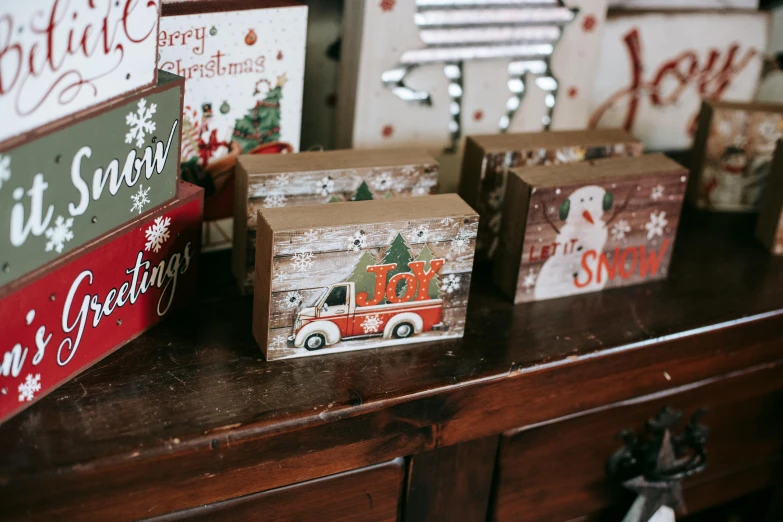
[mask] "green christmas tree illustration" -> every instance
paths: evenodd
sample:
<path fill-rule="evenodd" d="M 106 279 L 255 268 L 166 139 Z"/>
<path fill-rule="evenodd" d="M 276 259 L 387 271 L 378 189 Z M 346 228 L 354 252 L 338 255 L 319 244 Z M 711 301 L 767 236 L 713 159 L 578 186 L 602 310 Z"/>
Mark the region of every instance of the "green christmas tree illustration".
<path fill-rule="evenodd" d="M 356 192 L 352 198 L 352 201 L 364 201 L 373 200 L 373 195 L 365 181 L 362 181 Z"/>
<path fill-rule="evenodd" d="M 287 80 L 284 74 L 277 79 L 277 83 L 274 88 L 270 89 L 263 100 L 257 101 L 255 106 L 249 110 L 244 116 L 236 121 L 232 140 L 240 145 L 243 153 L 247 153 L 260 144 L 279 141 L 280 135 L 281 100 L 283 93 L 282 89 Z"/>
<path fill-rule="evenodd" d="M 371 300 L 375 290 L 376 277 L 374 273 L 367 271 L 367 267 L 372 266 L 377 264 L 376 260 L 369 251 L 364 251 L 354 268 L 351 274 L 346 281 L 355 283 L 355 296 L 365 291 Z"/>
<path fill-rule="evenodd" d="M 431 279 L 428 286 L 428 294 L 431 299 L 436 299 L 441 298 L 442 294 L 440 283 L 440 276 L 436 273 Z M 420 252 L 414 260 L 415 261 L 424 261 L 424 271 L 426 272 L 430 270 L 430 261 L 436 257 L 426 243 Z"/>
<path fill-rule="evenodd" d="M 387 281 L 391 279 L 396 274 L 410 271 L 408 264 L 412 259 L 409 248 L 399 232 L 385 253 L 382 264 L 396 263 L 395 269 L 389 271 L 387 275 Z M 407 284 L 403 281 L 398 283 L 396 290 L 398 296 L 404 295 L 407 289 Z"/>

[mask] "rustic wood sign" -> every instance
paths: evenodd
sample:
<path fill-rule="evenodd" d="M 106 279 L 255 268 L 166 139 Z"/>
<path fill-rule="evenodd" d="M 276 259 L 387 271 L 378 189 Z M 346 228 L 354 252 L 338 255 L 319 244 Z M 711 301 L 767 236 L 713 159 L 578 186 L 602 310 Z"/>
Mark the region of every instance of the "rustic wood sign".
<path fill-rule="evenodd" d="M 477 211 L 481 217 L 476 251 L 477 259 L 481 260 L 493 257 L 497 249 L 501 224 L 506 181 L 509 169 L 533 166 L 572 163 L 606 157 L 639 156 L 642 152 L 642 144 L 624 131 L 616 129 L 603 129 L 590 131 L 562 131 L 543 133 L 523 133 L 503 135 L 468 136 L 460 181 L 459 195 Z"/>
<path fill-rule="evenodd" d="M 694 176 L 689 186 L 688 198 L 696 207 L 723 211 L 758 211 L 770 170 L 777 141 L 783 136 L 783 104 L 738 103 L 730 102 L 704 102 L 699 120 L 699 129 L 694 143 L 692 171 Z"/>
<path fill-rule="evenodd" d="M 769 17 L 767 12 L 739 11 L 700 11 L 665 12 L 628 12 L 612 14 L 607 18 L 601 52 L 595 77 L 589 126 L 594 127 L 623 127 L 644 142 L 646 148 L 652 150 L 684 149 L 692 146 L 701 100 L 718 100 L 751 101 L 756 91 L 762 67 L 762 57 L 769 34 Z"/>
<path fill-rule="evenodd" d="M 756 230 L 756 235 L 774 255 L 783 255 L 783 141 L 778 141 L 774 158 L 769 174 L 768 181 L 760 207 Z"/>
<path fill-rule="evenodd" d="M 200 242 L 203 192 L 200 188 L 181 182 L 177 198 L 152 213 L 136 219 L 100 239 L 72 251 L 47 267 L 27 276 L 10 290 L 6 287 L 0 294 L 0 314 L 3 318 L 3 344 L 0 348 L 0 422 L 25 408 L 55 388 L 145 331 L 195 295 L 196 265 Z"/>
<path fill-rule="evenodd" d="M 666 278 L 673 249 L 689 172 L 660 153 L 633 158 L 610 158 L 570 165 L 545 166 L 512 170 L 509 176 L 500 245 L 494 268 L 495 281 L 515 303 L 554 298 Z"/>
<path fill-rule="evenodd" d="M 157 40 L 160 0 L 101 0 L 89 1 L 29 0 L 25 1 L 4 1 L 0 7 L 0 94 L 0 113 L 4 117 L 0 129 L 0 149 L 30 138 L 21 135 L 108 101 L 156 84 Z"/>
<path fill-rule="evenodd" d="M 17 147 L 0 151 L 0 287 L 175 197 L 179 162 L 180 121 L 182 105 L 183 79 L 161 71 L 156 88 L 124 98 L 98 110 L 86 113 L 76 121 Z"/>
<path fill-rule="evenodd" d="M 463 336 L 478 217 L 458 196 L 451 194 L 412 198 L 367 201 L 302 208 L 266 209 L 259 211 L 253 325 L 254 335 L 268 360 L 362 349 Z"/>
<path fill-rule="evenodd" d="M 303 153 L 283 156 L 241 156 L 238 164 L 236 196 L 234 208 L 236 213 L 233 258 L 234 273 L 242 291 L 252 293 L 255 260 L 256 228 L 256 216 L 259 209 L 341 202 L 430 195 L 438 190 L 438 164 L 429 154 L 417 149 L 390 149 L 386 150 L 345 150 Z"/>

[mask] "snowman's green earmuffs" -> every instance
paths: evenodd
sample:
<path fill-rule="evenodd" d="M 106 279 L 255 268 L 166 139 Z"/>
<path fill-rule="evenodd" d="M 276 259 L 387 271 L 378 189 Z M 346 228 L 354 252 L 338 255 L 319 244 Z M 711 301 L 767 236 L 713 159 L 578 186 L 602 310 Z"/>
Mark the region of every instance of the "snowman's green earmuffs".
<path fill-rule="evenodd" d="M 570 209 L 570 199 L 566 199 L 561 204 L 559 208 L 559 218 L 564 221 L 567 219 Z M 603 197 L 602 206 L 604 211 L 608 210 L 612 207 L 613 203 L 613 195 L 610 191 L 606 191 Z"/>

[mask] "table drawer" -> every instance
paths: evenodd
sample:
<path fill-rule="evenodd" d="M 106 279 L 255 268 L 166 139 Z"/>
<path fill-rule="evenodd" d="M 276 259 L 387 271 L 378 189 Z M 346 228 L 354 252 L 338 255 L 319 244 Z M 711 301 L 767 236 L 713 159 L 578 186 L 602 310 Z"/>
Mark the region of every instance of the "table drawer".
<path fill-rule="evenodd" d="M 704 406 L 710 410 L 700 421 L 710 428 L 707 469 L 685 482 L 685 500 L 687 505 L 692 490 L 690 511 L 706 508 L 711 503 L 721 503 L 745 492 L 742 481 L 730 480 L 731 475 L 746 473 L 750 469 L 768 470 L 779 455 L 783 440 L 783 367 L 770 365 L 683 387 L 668 392 L 608 406 L 541 425 L 508 432 L 501 436 L 495 494 L 491 508 L 492 518 L 498 521 L 564 521 L 597 513 L 611 506 L 630 501 L 634 497 L 607 477 L 605 467 L 607 458 L 623 444 L 614 437 L 621 429 L 632 428 L 638 433 L 643 429 L 644 422 L 667 405 L 688 415 Z M 700 493 L 712 481 L 710 499 Z"/>

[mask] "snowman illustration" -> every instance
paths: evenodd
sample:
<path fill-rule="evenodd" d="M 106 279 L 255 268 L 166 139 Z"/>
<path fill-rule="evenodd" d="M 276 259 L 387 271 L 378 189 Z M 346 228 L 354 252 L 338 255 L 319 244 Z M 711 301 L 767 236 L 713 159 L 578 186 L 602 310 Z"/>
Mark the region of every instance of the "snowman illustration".
<path fill-rule="evenodd" d="M 545 261 L 537 277 L 535 288 L 535 299 L 549 299 L 577 293 L 591 292 L 603 289 L 606 283 L 606 277 L 597 282 L 598 258 L 606 243 L 608 234 L 607 224 L 604 220 L 604 214 L 612 207 L 614 199 L 612 193 L 598 186 L 590 185 L 575 190 L 559 207 L 559 218 L 566 223 L 559 229 L 556 241 L 558 245 L 554 254 Z M 582 256 L 591 250 L 595 251 L 597 255 L 588 259 L 593 276 L 588 284 L 580 288 L 575 285 L 574 281 L 586 281 L 588 278 L 582 266 Z"/>
<path fill-rule="evenodd" d="M 709 202 L 717 208 L 729 208 L 736 207 L 742 204 L 746 184 L 745 171 L 748 161 L 745 149 L 735 146 L 730 146 L 725 149 L 712 182 L 708 185 L 707 190 Z"/>

